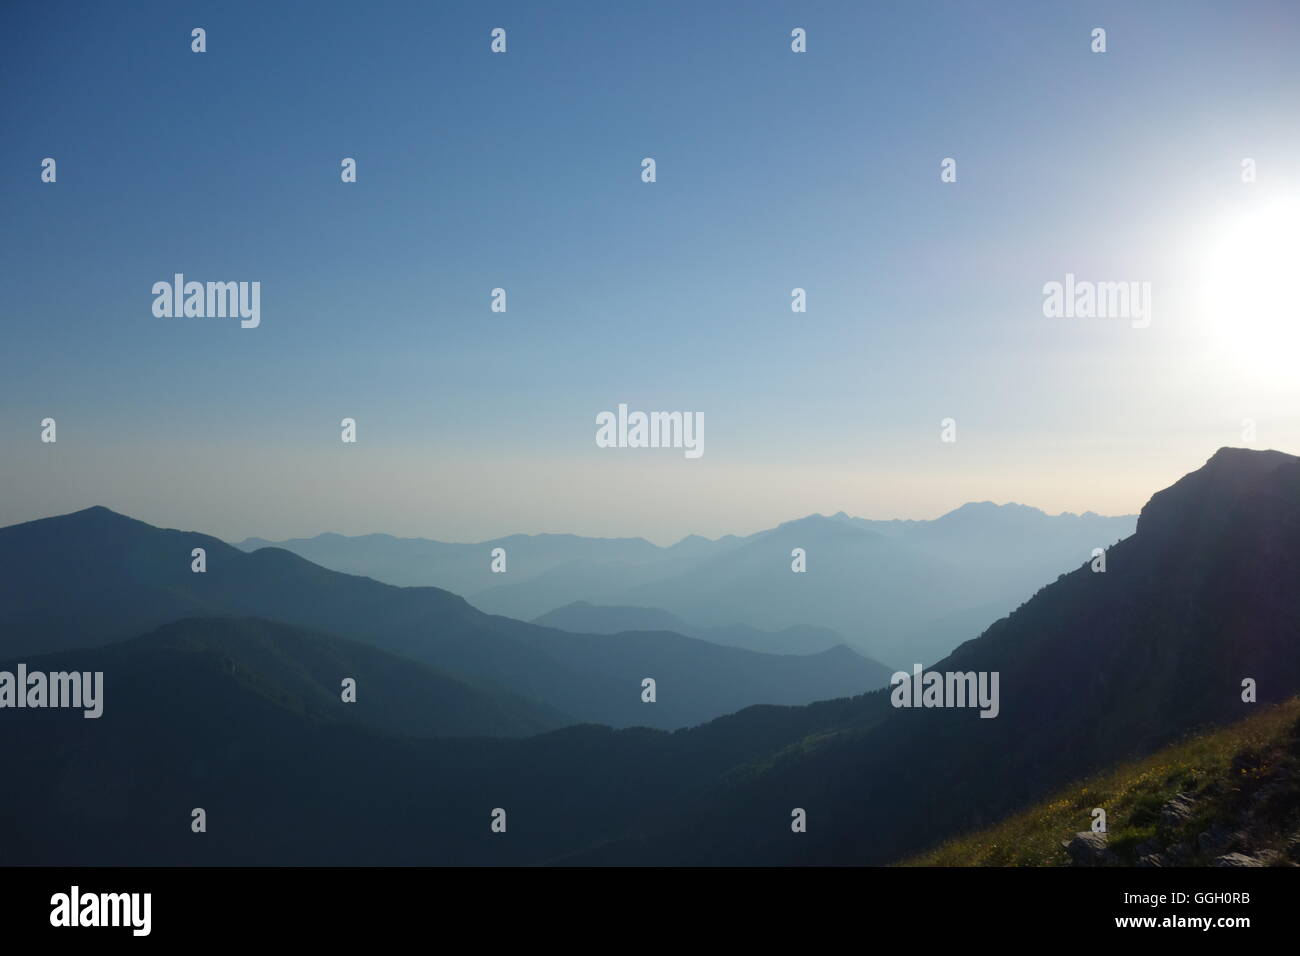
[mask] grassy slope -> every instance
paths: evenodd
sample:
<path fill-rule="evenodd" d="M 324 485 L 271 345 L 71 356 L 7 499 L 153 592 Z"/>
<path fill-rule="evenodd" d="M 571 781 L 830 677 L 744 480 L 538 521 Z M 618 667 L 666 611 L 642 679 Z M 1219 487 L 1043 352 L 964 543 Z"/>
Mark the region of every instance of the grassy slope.
<path fill-rule="evenodd" d="M 1182 839 L 1196 846 L 1196 834 L 1217 822 L 1231 826 L 1250 799 L 1266 795 L 1271 801 L 1271 818 L 1276 824 L 1274 844 L 1285 842 L 1287 827 L 1295 827 L 1300 809 L 1300 698 L 1294 698 L 1227 727 L 1191 737 L 1152 754 L 1073 784 L 1045 801 L 984 830 L 964 835 L 901 863 L 908 866 L 1065 866 L 1070 862 L 1061 844 L 1077 832 L 1090 829 L 1092 808 L 1103 807 L 1107 813 L 1109 844 L 1129 864 L 1135 845 L 1157 836 L 1166 842 Z M 1172 833 L 1159 830 L 1160 808 L 1179 792 L 1195 795 L 1198 810 L 1192 819 Z M 1208 862 L 1197 856 L 1191 863 Z"/>

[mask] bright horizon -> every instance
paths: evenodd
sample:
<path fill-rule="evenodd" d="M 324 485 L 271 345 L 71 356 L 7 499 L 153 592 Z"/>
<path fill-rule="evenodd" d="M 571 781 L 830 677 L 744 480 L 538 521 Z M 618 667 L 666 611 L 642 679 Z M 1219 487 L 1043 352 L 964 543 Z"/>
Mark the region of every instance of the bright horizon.
<path fill-rule="evenodd" d="M 102 505 L 157 525 L 203 531 L 228 540 L 378 533 L 466 542 L 533 532 L 674 540 L 749 533 L 813 513 L 927 520 L 972 501 L 1019 502 L 1052 513 L 1129 514 L 1225 446 L 1300 451 L 1300 302 L 1291 291 L 1300 247 L 1300 127 L 1276 119 L 1297 114 L 1300 11 L 1294 4 L 1151 3 L 936 5 L 869 9 L 850 4 L 811 11 L 768 1 L 731 11 L 678 2 L 626 10 L 575 2 L 558 18 L 532 6 L 398 3 L 314 11 L 232 4 L 194 15 L 158 1 L 124 8 L 24 4 L 0 39 L 1 205 L 4 211 L 0 376 L 0 526 Z M 698 412 L 705 420 L 703 456 L 688 460 L 678 448 L 597 448 L 596 416 L 623 403 L 636 410 Z M 196 282 L 260 282 L 260 323 L 156 316 L 152 286 L 179 273 Z M 1045 314 L 1048 285 L 1149 283 L 1149 308 L 1114 316 Z M 489 30 L 509 30 L 508 53 L 490 53 Z M 191 27 L 207 29 L 208 52 L 190 52 Z M 793 27 L 807 29 L 807 53 L 791 52 Z M 357 159 L 357 182 L 340 181 L 342 158 Z M 357 421 L 357 443 L 339 441 L 343 418 Z M 492 289 L 508 291 L 507 312 L 490 311 Z M 42 158 L 57 159 L 57 181 L 41 182 Z M 657 160 L 657 181 L 641 181 L 643 157 Z M 57 443 L 40 441 L 45 418 L 57 420 Z M 807 312 L 791 312 L 793 289 L 806 289 Z M 1089 48 L 1096 27 L 1108 31 L 1105 53 Z M 956 182 L 940 180 L 944 159 L 956 159 Z"/>
<path fill-rule="evenodd" d="M 841 513 L 850 518 L 873 520 L 934 520 L 968 505 L 977 504 L 991 504 L 997 507 L 1015 506 L 1031 508 L 1052 517 L 1092 514 L 1102 517 L 1136 517 L 1141 507 L 1129 512 L 1099 512 L 1093 509 L 1051 511 L 1026 502 L 1018 501 L 971 498 L 931 515 L 900 515 L 886 516 L 852 512 L 845 509 L 814 511 L 774 520 L 756 527 L 711 534 L 693 532 L 666 538 L 642 534 L 596 535 L 563 529 L 515 530 L 463 538 L 440 537 L 435 534 L 420 534 L 379 528 L 345 531 L 332 527 L 308 532 L 284 534 L 272 536 L 258 533 L 232 535 L 219 533 L 210 529 L 161 520 L 152 520 L 144 515 L 99 502 L 95 502 L 65 512 L 37 515 L 7 524 L 15 524 L 63 515 L 98 506 L 161 528 L 171 528 L 209 534 L 233 545 L 253 537 L 276 541 L 312 538 L 324 534 L 338 534 L 347 537 L 381 534 L 396 538 L 436 540 L 448 544 L 474 544 L 496 540 L 513 534 L 534 535 L 562 535 L 569 534 L 593 538 L 639 538 L 661 547 L 671 546 L 684 538 L 696 536 L 714 540 L 729 536 L 744 537 L 792 522 L 815 516 L 832 518 Z"/>

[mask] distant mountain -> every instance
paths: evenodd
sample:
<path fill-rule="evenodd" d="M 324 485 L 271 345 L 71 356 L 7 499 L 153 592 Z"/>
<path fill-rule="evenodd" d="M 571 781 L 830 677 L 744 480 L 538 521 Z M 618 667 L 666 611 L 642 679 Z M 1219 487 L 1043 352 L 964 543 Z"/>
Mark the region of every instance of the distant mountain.
<path fill-rule="evenodd" d="M 805 654 L 821 652 L 845 643 L 842 637 L 830 629 L 813 627 L 791 627 L 778 631 L 767 631 L 739 624 L 726 627 L 699 628 L 691 625 L 669 612 L 654 608 L 599 606 L 584 602 L 575 602 L 536 618 L 533 623 L 579 633 L 615 634 L 623 631 L 656 629 L 673 631 L 721 645 L 772 654 Z M 881 686 L 887 682 L 891 672 L 881 664 Z"/>
<path fill-rule="evenodd" d="M 581 560 L 548 569 L 532 577 L 521 574 L 511 577 L 520 567 L 518 563 L 511 565 L 512 570 L 505 575 L 493 575 L 499 580 L 494 586 L 473 594 L 472 604 L 486 612 L 526 620 L 533 619 L 563 603 L 574 603 L 574 595 L 604 605 L 614 604 L 613 596 L 623 593 L 630 583 L 664 573 L 665 562 L 661 560 L 652 565 L 630 565 L 622 563 L 603 563 L 597 560 Z"/>
<path fill-rule="evenodd" d="M 381 533 L 350 537 L 328 532 L 314 537 L 275 541 L 251 537 L 235 545 L 242 550 L 253 551 L 268 547 L 286 549 L 324 567 L 401 586 L 435 586 L 463 595 L 475 594 L 501 584 L 501 574 L 491 572 L 491 551 L 503 547 L 508 555 L 507 575 L 527 579 L 580 561 L 602 565 L 637 566 L 662 560 L 664 550 L 641 538 L 589 538 L 566 534 L 513 535 L 476 543 L 449 543 L 419 538 L 401 538 Z"/>
<path fill-rule="evenodd" d="M 741 624 L 719 627 L 692 628 L 691 635 L 710 642 L 735 647 L 739 647 L 764 653 L 785 654 L 815 652 L 820 649 L 843 644 L 844 640 L 838 633 L 828 628 L 796 625 L 772 631 Z M 887 675 L 893 670 L 881 664 Z"/>
<path fill-rule="evenodd" d="M 578 633 L 613 634 L 625 631 L 646 630 L 668 630 L 683 634 L 690 633 L 689 625 L 679 617 L 668 612 L 654 608 L 597 606 L 580 600 L 551 611 L 534 619 L 533 623 Z"/>
<path fill-rule="evenodd" d="M 854 524 L 814 515 L 747 539 L 742 545 L 669 577 L 638 586 L 629 593 L 629 603 L 665 608 L 703 627 L 723 627 L 737 623 L 770 628 L 816 625 L 836 630 L 872 656 L 896 666 L 924 649 L 899 647 L 896 637 L 950 606 L 966 606 L 976 598 L 960 568 Z M 792 554 L 797 547 L 806 553 L 807 572 L 792 572 Z"/>
<path fill-rule="evenodd" d="M 974 709 L 895 709 L 886 690 L 797 707 L 758 706 L 679 732 L 578 726 L 524 739 L 397 741 L 362 726 L 314 724 L 273 698 L 251 698 L 231 675 L 193 708 L 177 696 L 119 695 L 118 724 L 57 712 L 26 712 L 19 732 L 0 734 L 0 766 L 18 768 L 31 786 L 0 789 L 0 829 L 18 836 L 0 843 L 5 863 L 663 863 L 696 864 L 884 863 L 904 858 L 1030 806 L 1070 781 L 1152 752 L 1197 729 L 1227 724 L 1300 693 L 1300 458 L 1225 448 L 1201 469 L 1150 499 L 1134 535 L 1108 550 L 1105 574 L 1081 567 L 1044 587 L 1015 612 L 935 666 L 942 671 L 996 671 L 1000 676 L 1000 716 L 982 720 Z M 208 808 L 212 840 L 189 833 L 189 809 Z M 508 834 L 491 834 L 490 813 L 498 806 L 509 813 Z M 791 832 L 792 808 L 807 811 L 807 833 Z M 1245 678 L 1257 680 L 1258 705 L 1241 700 Z M 604 635 L 588 635 L 593 644 L 617 645 Z"/>
<path fill-rule="evenodd" d="M 179 618 L 222 616 L 257 617 L 340 635 L 478 682 L 491 684 L 582 721 L 673 728 L 692 725 L 755 703 L 793 704 L 860 692 L 881 684 L 881 666 L 843 648 L 801 657 L 758 654 L 669 633 L 629 633 L 613 639 L 563 632 L 481 613 L 454 594 L 435 588 L 403 588 L 323 569 L 287 551 L 270 547 L 248 554 L 200 533 L 159 529 L 100 507 L 0 529 L 0 564 L 12 571 L 0 579 L 0 659 L 108 644 L 134 636 Z M 206 550 L 206 573 L 191 572 L 191 553 L 196 547 Z M 657 699 L 652 705 L 641 700 L 643 678 L 657 681 Z"/>
<path fill-rule="evenodd" d="M 1132 533 L 1136 519 L 1064 514 L 1053 517 L 1023 505 L 968 504 L 934 521 L 874 522 L 844 516 L 810 516 L 753 537 L 729 553 L 676 575 L 640 586 L 628 595 L 634 603 L 666 608 L 687 619 L 720 626 L 733 621 L 768 628 L 818 624 L 841 633 L 866 654 L 903 669 L 917 662 L 930 664 L 1008 612 L 1046 580 L 1089 561 L 1093 547 L 1106 547 Z M 807 555 L 807 573 L 792 574 L 790 553 L 800 547 Z"/>
<path fill-rule="evenodd" d="M 713 541 L 692 535 L 665 549 L 641 539 L 593 539 L 567 535 L 514 536 L 476 544 L 453 544 L 376 535 L 350 538 L 329 534 L 277 544 L 324 566 L 399 584 L 423 584 L 449 588 L 487 612 L 530 620 L 569 604 L 659 608 L 700 628 L 827 629 L 864 654 L 897 666 L 932 662 L 1015 607 L 1042 582 L 1089 560 L 1093 548 L 1107 546 L 1133 533 L 1136 516 L 1050 515 L 1021 504 L 970 503 L 933 521 L 873 521 L 844 515 L 813 515 L 744 537 L 729 536 Z M 507 550 L 507 573 L 491 573 L 489 555 L 496 546 Z M 807 555 L 807 573 L 791 571 L 792 549 L 801 547 Z M 766 646 L 743 635 L 727 643 L 754 648 Z M 239 546 L 250 550 L 270 543 L 251 538 Z"/>

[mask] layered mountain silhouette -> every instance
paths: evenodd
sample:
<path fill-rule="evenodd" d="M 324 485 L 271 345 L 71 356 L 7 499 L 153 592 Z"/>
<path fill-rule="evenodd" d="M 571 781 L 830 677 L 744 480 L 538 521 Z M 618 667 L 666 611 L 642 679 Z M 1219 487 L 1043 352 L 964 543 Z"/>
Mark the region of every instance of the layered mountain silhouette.
<path fill-rule="evenodd" d="M 554 610 L 536 618 L 532 623 L 581 633 L 615 634 L 623 631 L 646 630 L 668 630 L 683 634 L 690 633 L 690 626 L 678 616 L 657 608 L 601 606 L 579 601 Z"/>
<path fill-rule="evenodd" d="M 999 671 L 1002 709 L 997 719 L 982 719 L 968 709 L 895 709 L 883 692 L 855 701 L 854 719 L 789 749 L 755 772 L 723 781 L 712 790 L 695 819 L 654 841 L 633 841 L 591 857 L 638 861 L 881 863 L 998 818 L 1077 776 L 1157 748 L 1192 728 L 1227 723 L 1250 714 L 1242 683 L 1254 681 L 1256 703 L 1278 703 L 1300 690 L 1300 505 L 1300 459 L 1280 453 L 1222 449 L 1201 469 L 1154 496 L 1142 512 L 1136 534 L 1110 549 L 1105 574 L 1082 568 L 1064 576 L 936 666 L 941 671 Z M 824 825 L 801 836 L 763 826 L 795 807 L 804 807 Z"/>
<path fill-rule="evenodd" d="M 109 643 L 137 636 L 177 618 L 211 616 L 257 617 L 342 636 L 532 701 L 573 721 L 672 728 L 698 723 L 755 703 L 796 703 L 857 693 L 886 683 L 889 671 L 843 646 L 815 654 L 780 656 L 756 653 L 666 632 L 625 633 L 612 637 L 568 633 L 481 613 L 456 595 L 436 588 L 402 588 L 321 568 L 287 551 L 270 547 L 249 554 L 201 533 L 159 529 L 100 507 L 0 529 L 0 560 L 14 571 L 0 582 L 0 660 Z M 658 683 L 654 707 L 642 702 L 642 681 L 649 677 Z M 206 550 L 206 573 L 193 573 L 190 556 L 195 547 Z"/>
<path fill-rule="evenodd" d="M 1109 549 L 1104 574 L 1081 567 L 1039 590 L 1017 610 L 934 666 L 943 671 L 998 671 L 1001 712 L 991 720 L 970 709 L 899 709 L 886 690 L 798 707 L 756 706 L 680 732 L 577 726 L 523 739 L 399 739 L 371 722 L 329 722 L 301 704 L 312 682 L 284 695 L 258 692 L 267 682 L 202 664 L 192 678 L 173 667 L 171 691 L 151 693 L 146 666 L 137 692 L 110 694 L 98 722 L 60 711 L 30 711 L 0 742 L 0 759 L 29 783 L 0 794 L 3 862 L 46 863 L 884 863 L 907 857 L 952 836 L 996 821 L 1076 778 L 1154 750 L 1192 730 L 1228 723 L 1300 690 L 1300 459 L 1278 453 L 1226 449 L 1147 503 L 1134 536 Z M 209 810 L 209 834 L 191 834 L 188 813 L 197 805 Z M 508 812 L 508 833 L 489 830 L 494 808 Z M 208 684 L 188 706 L 183 691 L 201 676 Z M 806 811 L 807 833 L 791 832 L 791 812 Z M 1243 680 L 1255 680 L 1257 705 L 1243 701 Z M 93 652 L 110 656 L 130 643 Z"/>
<path fill-rule="evenodd" d="M 794 650 L 782 641 L 768 642 L 746 630 L 822 629 L 836 632 L 852 647 L 896 667 L 936 660 L 1004 614 L 1041 583 L 1088 560 L 1094 547 L 1105 547 L 1133 533 L 1135 516 L 1052 515 L 1020 504 L 969 503 L 933 521 L 873 521 L 844 515 L 813 515 L 744 537 L 729 536 L 713 541 L 693 535 L 665 549 L 641 539 L 596 539 L 565 535 L 518 535 L 470 545 L 372 535 L 351 538 L 333 534 L 276 543 L 323 566 L 395 583 L 434 585 L 465 595 L 472 604 L 491 613 L 532 620 L 573 603 L 658 609 L 688 623 L 692 634 L 741 647 Z M 791 574 L 791 550 L 802 547 L 815 573 Z M 509 574 L 492 574 L 488 555 L 499 546 L 509 557 Z M 251 538 L 238 546 L 247 550 L 274 544 Z M 825 640 L 817 638 L 804 652 L 822 649 Z M 739 628 L 729 641 L 725 629 Z"/>
<path fill-rule="evenodd" d="M 263 707 L 281 707 L 310 725 L 355 724 L 398 737 L 461 736 L 526 736 L 561 727 L 572 721 L 550 708 L 489 686 L 476 686 L 423 665 L 353 641 L 255 618 L 190 618 L 169 623 L 143 636 L 109 645 L 23 659 L 31 671 L 101 671 L 105 676 L 107 697 L 117 702 L 143 698 L 178 711 L 222 713 L 227 706 L 225 696 L 233 692 L 262 698 Z M 354 703 L 340 707 L 343 678 L 355 680 L 359 690 Z M 13 711 L 24 717 L 33 711 Z"/>
<path fill-rule="evenodd" d="M 471 595 L 501 584 L 500 576 L 491 572 L 488 557 L 494 548 L 504 548 L 510 556 L 511 575 L 528 578 L 577 563 L 590 562 L 597 565 L 634 566 L 650 564 L 663 559 L 665 551 L 642 538 L 589 538 L 567 534 L 512 535 L 473 544 L 451 543 L 419 538 L 402 538 L 384 534 L 353 536 L 325 533 L 309 538 L 274 541 L 251 537 L 235 545 L 246 552 L 274 546 L 291 551 L 323 567 L 366 576 L 401 586 L 438 586 L 459 594 Z"/>
<path fill-rule="evenodd" d="M 828 650 L 845 642 L 842 636 L 828 628 L 808 627 L 791 627 L 776 631 L 769 631 L 744 625 L 704 628 L 693 626 L 675 615 L 657 608 L 626 607 L 593 605 L 587 602 L 574 602 L 534 619 L 534 624 L 580 633 L 614 634 L 626 631 L 645 630 L 667 630 L 726 646 L 743 648 L 764 653 L 785 654 L 805 654 Z M 881 683 L 887 681 L 889 674 L 883 673 Z"/>

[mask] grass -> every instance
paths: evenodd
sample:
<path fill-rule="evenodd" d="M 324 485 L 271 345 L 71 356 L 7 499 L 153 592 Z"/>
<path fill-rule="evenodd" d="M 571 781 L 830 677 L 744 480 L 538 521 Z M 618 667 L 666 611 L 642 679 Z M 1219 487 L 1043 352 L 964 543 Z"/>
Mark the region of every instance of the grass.
<path fill-rule="evenodd" d="M 1187 792 L 1197 800 L 1195 815 L 1175 832 L 1160 833 L 1165 842 L 1188 841 L 1195 848 L 1195 835 L 1217 822 L 1231 822 L 1249 794 L 1266 784 L 1272 784 L 1264 818 L 1278 822 L 1277 839 L 1285 838 L 1284 827 L 1294 825 L 1300 799 L 1295 784 L 1300 775 L 1300 698 L 1294 698 L 1227 727 L 1190 737 L 1154 753 L 1066 787 L 1052 797 L 989 828 L 955 838 L 931 850 L 901 862 L 905 866 L 1065 866 L 1071 862 L 1060 844 L 1077 832 L 1090 829 L 1093 807 L 1103 807 L 1107 815 L 1108 845 L 1131 864 L 1135 847 L 1160 832 L 1160 808 L 1174 795 Z M 1192 863 L 1208 862 L 1198 857 Z"/>

